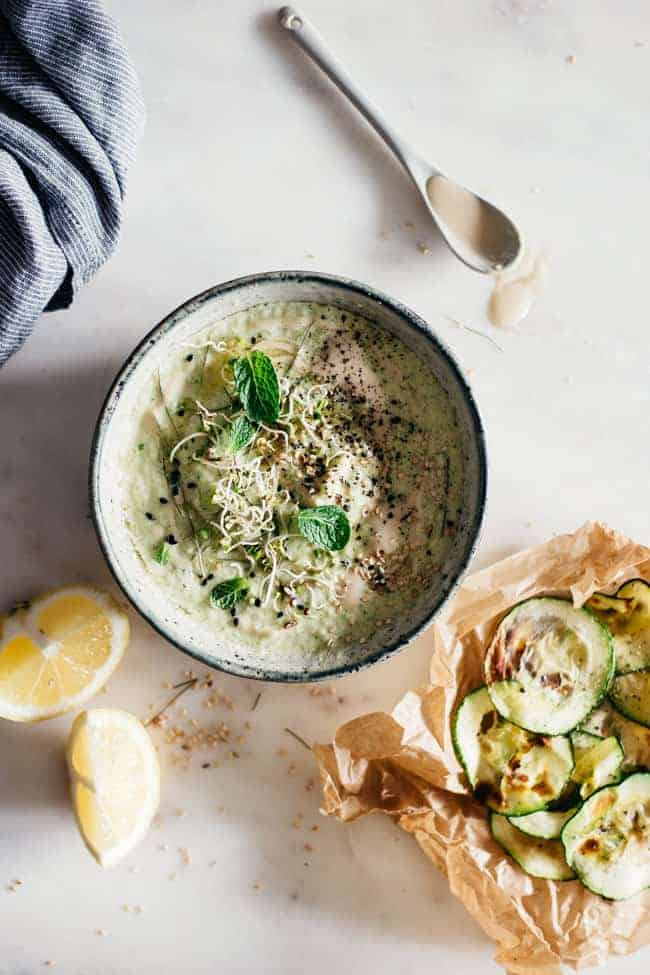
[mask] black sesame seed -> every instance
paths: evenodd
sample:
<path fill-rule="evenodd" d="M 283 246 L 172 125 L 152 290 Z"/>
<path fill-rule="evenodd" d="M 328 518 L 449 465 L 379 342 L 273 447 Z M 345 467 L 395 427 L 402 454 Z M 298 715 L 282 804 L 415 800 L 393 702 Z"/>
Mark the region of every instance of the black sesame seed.
<path fill-rule="evenodd" d="M 234 617 L 232 621 L 234 626 L 238 626 L 239 624 L 239 619 L 235 617 Z"/>
<path fill-rule="evenodd" d="M 177 412 L 177 416 L 182 417 L 184 416 L 185 412 L 185 410 L 183 409 L 179 409 Z"/>
<path fill-rule="evenodd" d="M 192 361 L 194 357 L 193 354 L 188 354 L 186 357 L 186 361 L 189 362 L 191 362 Z"/>
<path fill-rule="evenodd" d="M 187 488 L 190 489 L 196 489 L 197 485 L 196 482 L 192 481 L 191 481 L 187 483 Z"/>
<path fill-rule="evenodd" d="M 261 599 L 257 597 L 254 600 L 254 604 L 256 607 L 260 607 L 261 605 Z"/>
<path fill-rule="evenodd" d="M 251 344 L 254 345 L 256 344 L 257 340 L 258 339 L 254 336 L 252 336 L 251 339 Z"/>
<path fill-rule="evenodd" d="M 280 611 L 276 613 L 276 618 L 282 618 L 284 614 L 282 611 Z"/>
<path fill-rule="evenodd" d="M 164 505 L 168 503 L 168 499 L 164 497 L 160 497 L 159 500 L 160 504 L 162 504 Z"/>
<path fill-rule="evenodd" d="M 177 544 L 177 540 L 174 535 L 170 533 L 170 534 L 166 536 L 166 540 L 168 544 L 172 545 L 176 545 Z"/>
<path fill-rule="evenodd" d="M 146 518 L 151 521 L 152 520 L 154 520 L 154 517 L 152 513 L 150 512 L 146 512 L 145 515 Z"/>
<path fill-rule="evenodd" d="M 174 497 L 178 496 L 180 490 L 178 486 L 179 485 L 174 485 L 171 492 Z"/>

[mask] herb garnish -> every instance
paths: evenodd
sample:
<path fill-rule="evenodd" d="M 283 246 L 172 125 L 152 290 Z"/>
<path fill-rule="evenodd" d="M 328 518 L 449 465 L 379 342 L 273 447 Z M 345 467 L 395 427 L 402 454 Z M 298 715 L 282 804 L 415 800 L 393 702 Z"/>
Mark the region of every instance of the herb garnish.
<path fill-rule="evenodd" d="M 258 350 L 254 350 L 249 355 L 236 359 L 233 367 L 234 379 L 237 392 L 248 418 L 254 422 L 272 424 L 278 420 L 280 409 L 280 391 L 278 377 L 273 363 L 269 356 Z"/>
<path fill-rule="evenodd" d="M 232 453 L 236 453 L 248 446 L 252 441 L 256 432 L 256 428 L 245 415 L 241 415 L 234 420 L 229 430 L 228 443 L 228 448 Z"/>
<path fill-rule="evenodd" d="M 235 577 L 218 583 L 211 591 L 210 600 L 213 606 L 220 608 L 227 611 L 233 607 L 246 596 L 249 590 L 248 582 L 241 577 Z"/>
<path fill-rule="evenodd" d="M 169 562 L 170 554 L 169 547 L 166 541 L 164 541 L 155 549 L 154 556 L 154 561 L 161 565 L 165 565 Z"/>
<path fill-rule="evenodd" d="M 316 546 L 333 551 L 338 551 L 344 548 L 350 537 L 350 527 L 348 519 L 344 511 L 336 505 L 325 505 L 312 508 L 301 508 L 298 515 L 298 527 L 301 534 Z"/>

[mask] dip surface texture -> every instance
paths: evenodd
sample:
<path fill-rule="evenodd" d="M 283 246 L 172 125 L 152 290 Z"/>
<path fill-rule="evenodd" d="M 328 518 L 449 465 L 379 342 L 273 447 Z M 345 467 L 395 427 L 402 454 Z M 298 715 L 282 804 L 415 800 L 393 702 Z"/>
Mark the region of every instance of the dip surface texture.
<path fill-rule="evenodd" d="M 149 586 L 158 587 L 180 620 L 184 616 L 213 632 L 215 641 L 324 657 L 362 645 L 381 630 L 388 643 L 405 613 L 440 583 L 441 568 L 459 522 L 464 476 L 462 435 L 451 399 L 430 370 L 404 343 L 368 321 L 338 308 L 298 302 L 261 305 L 208 326 L 171 350 L 162 367 L 140 393 L 133 439 L 125 445 L 122 478 L 125 482 L 124 518 Z M 248 424 L 234 378 L 235 363 L 256 351 L 271 358 L 280 384 L 280 407 L 277 422 Z M 302 535 L 297 525 L 300 510 L 335 505 L 349 521 L 350 539 L 340 551 L 320 547 Z M 223 599 L 225 581 L 231 596 Z"/>

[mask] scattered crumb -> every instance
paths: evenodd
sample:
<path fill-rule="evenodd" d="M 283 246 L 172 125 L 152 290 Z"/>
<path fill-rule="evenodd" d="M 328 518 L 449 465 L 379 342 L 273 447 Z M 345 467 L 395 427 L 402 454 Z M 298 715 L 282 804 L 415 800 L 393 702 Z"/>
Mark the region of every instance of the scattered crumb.
<path fill-rule="evenodd" d="M 571 65 L 575 64 L 576 62 L 576 56 L 573 54 L 566 56 L 566 62 Z"/>
<path fill-rule="evenodd" d="M 96 929 L 94 933 L 98 936 L 104 936 L 106 933 L 104 929 Z"/>
<path fill-rule="evenodd" d="M 424 255 L 430 255 L 431 251 L 427 244 L 421 241 L 417 242 L 417 248 L 420 253 Z"/>
<path fill-rule="evenodd" d="M 190 865 L 192 863 L 190 853 L 187 847 L 179 847 L 178 850 L 179 854 L 181 855 L 182 861 L 185 865 Z"/>
<path fill-rule="evenodd" d="M 313 825 L 311 828 L 312 833 L 313 832 L 315 832 L 319 831 L 319 827 L 318 825 Z"/>
<path fill-rule="evenodd" d="M 310 792 L 314 788 L 315 782 L 314 778 L 308 778 L 305 784 L 305 791 Z"/>
<path fill-rule="evenodd" d="M 256 883 L 252 885 L 252 889 L 257 891 L 260 890 L 260 884 L 258 883 Z"/>
<path fill-rule="evenodd" d="M 413 221 L 409 220 L 404 220 L 404 225 L 405 227 L 410 229 L 415 227 L 415 225 Z"/>
<path fill-rule="evenodd" d="M 303 849 L 307 852 L 311 852 L 313 849 L 312 845 L 308 843 L 305 843 L 303 847 Z"/>
<path fill-rule="evenodd" d="M 389 239 L 390 236 L 388 232 L 389 231 L 383 230 L 378 234 L 379 238 L 385 240 Z"/>

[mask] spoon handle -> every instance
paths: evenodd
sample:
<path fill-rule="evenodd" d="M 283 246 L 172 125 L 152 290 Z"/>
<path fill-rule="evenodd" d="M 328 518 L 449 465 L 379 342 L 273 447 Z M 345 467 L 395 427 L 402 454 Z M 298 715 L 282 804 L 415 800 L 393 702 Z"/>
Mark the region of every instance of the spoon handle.
<path fill-rule="evenodd" d="M 299 45 L 351 102 L 370 124 L 391 150 L 418 186 L 431 174 L 432 168 L 421 161 L 414 152 L 401 138 L 390 125 L 382 113 L 370 100 L 328 49 L 317 31 L 299 10 L 291 6 L 284 6 L 278 13 L 281 25 L 289 31 L 294 41 Z"/>

